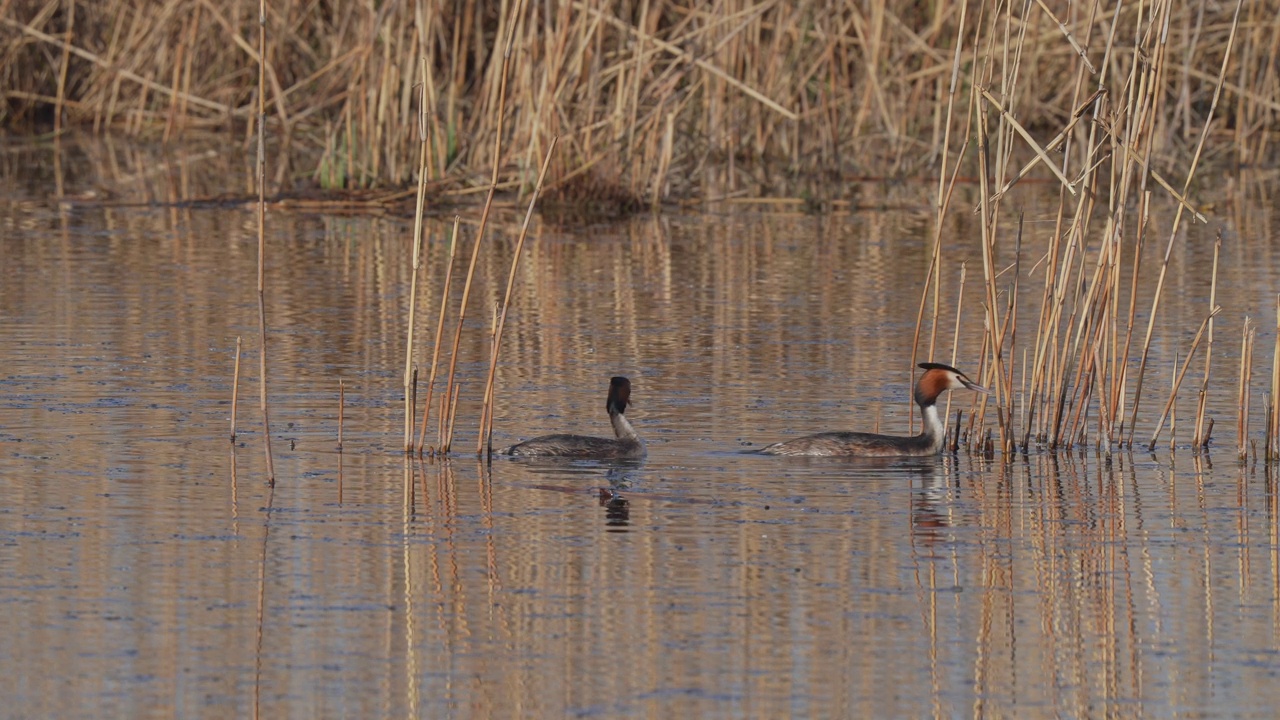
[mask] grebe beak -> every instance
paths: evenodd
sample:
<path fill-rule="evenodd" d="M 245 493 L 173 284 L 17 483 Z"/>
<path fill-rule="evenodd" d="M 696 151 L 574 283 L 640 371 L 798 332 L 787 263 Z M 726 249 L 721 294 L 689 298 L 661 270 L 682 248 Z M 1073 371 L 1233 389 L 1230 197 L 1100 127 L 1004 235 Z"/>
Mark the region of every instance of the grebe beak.
<path fill-rule="evenodd" d="M 965 388 L 987 395 L 993 395 L 992 391 L 969 380 L 963 376 L 957 376 L 957 378 Z"/>

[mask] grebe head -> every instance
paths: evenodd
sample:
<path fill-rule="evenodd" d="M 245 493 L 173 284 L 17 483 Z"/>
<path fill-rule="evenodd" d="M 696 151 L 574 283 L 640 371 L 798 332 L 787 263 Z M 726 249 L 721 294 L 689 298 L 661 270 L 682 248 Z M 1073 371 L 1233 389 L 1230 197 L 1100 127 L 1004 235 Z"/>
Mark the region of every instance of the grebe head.
<path fill-rule="evenodd" d="M 968 377 L 958 370 L 948 365 L 937 363 L 921 363 L 917 366 L 925 370 L 917 382 L 914 394 L 917 404 L 923 407 L 934 404 L 939 396 L 946 391 L 956 389 L 967 389 L 986 394 L 993 394 L 990 390 L 971 381 Z"/>
<path fill-rule="evenodd" d="M 628 404 L 631 391 L 631 385 L 628 378 L 620 376 L 615 376 L 611 378 L 610 388 L 607 396 L 606 409 L 610 415 L 619 414 L 623 414 Z"/>

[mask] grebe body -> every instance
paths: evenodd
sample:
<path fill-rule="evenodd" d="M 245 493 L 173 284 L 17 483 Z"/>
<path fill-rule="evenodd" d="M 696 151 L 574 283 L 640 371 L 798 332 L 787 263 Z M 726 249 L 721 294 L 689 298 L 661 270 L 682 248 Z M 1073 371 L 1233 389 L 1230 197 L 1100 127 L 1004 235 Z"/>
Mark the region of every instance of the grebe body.
<path fill-rule="evenodd" d="M 991 394 L 989 390 L 973 382 L 956 368 L 937 363 L 922 363 L 918 366 L 926 371 L 917 380 L 913 396 L 921 410 L 923 425 L 922 432 L 915 436 L 895 436 L 861 432 L 824 432 L 769 445 L 759 450 L 760 454 L 798 456 L 892 457 L 934 455 L 941 451 L 945 441 L 945 428 L 936 406 L 937 398 L 948 390 L 967 389 L 986 394 Z"/>
<path fill-rule="evenodd" d="M 646 450 L 634 428 L 624 414 L 630 398 L 631 384 L 626 377 L 616 376 L 611 379 L 606 406 L 616 438 L 612 439 L 572 434 L 554 434 L 542 436 L 511 446 L 500 452 L 506 455 L 529 457 L 555 457 L 597 459 L 631 459 L 644 457 Z"/>

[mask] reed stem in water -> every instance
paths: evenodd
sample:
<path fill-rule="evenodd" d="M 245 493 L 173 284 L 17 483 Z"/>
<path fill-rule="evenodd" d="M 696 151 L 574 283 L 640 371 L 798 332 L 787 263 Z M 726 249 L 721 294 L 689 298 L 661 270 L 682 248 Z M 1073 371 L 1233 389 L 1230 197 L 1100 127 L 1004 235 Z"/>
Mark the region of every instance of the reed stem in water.
<path fill-rule="evenodd" d="M 1208 395 L 1214 337 L 1214 324 L 1211 317 L 1207 331 L 1204 374 L 1198 396 L 1198 403 L 1195 429 L 1193 439 L 1193 447 L 1200 450 L 1207 444 L 1207 434 L 1205 430 L 1205 415 Z M 1216 307 L 1216 299 L 1219 259 L 1222 241 L 1222 234 L 1219 228 L 1215 241 L 1209 303 L 1210 308 Z"/>
<path fill-rule="evenodd" d="M 462 385 L 460 384 L 455 387 L 450 405 L 449 414 L 451 420 L 448 426 L 448 434 L 443 441 L 444 453 L 451 446 L 453 437 L 452 436 L 455 426 L 451 419 L 456 415 L 457 404 L 461 391 Z"/>
<path fill-rule="evenodd" d="M 420 272 L 423 241 L 423 215 L 425 207 L 425 199 L 427 168 L 427 78 L 426 59 L 421 58 L 422 78 L 420 85 L 419 130 L 420 149 L 419 153 L 417 190 L 412 241 L 411 281 L 406 339 L 405 365 L 403 378 L 405 403 L 403 437 L 404 452 L 410 453 L 414 450 L 413 435 L 413 420 L 415 416 L 411 384 L 411 373 L 416 380 L 416 372 L 413 368 L 414 339 L 418 293 L 417 288 Z"/>
<path fill-rule="evenodd" d="M 549 146 L 536 183 L 529 201 L 525 216 L 515 248 L 500 312 L 498 313 L 490 365 L 487 378 L 483 404 L 482 418 L 477 447 L 477 455 L 481 455 L 487 444 L 491 451 L 492 435 L 492 408 L 495 371 L 501 347 L 502 337 L 519 263 L 537 200 L 543 186 L 554 150 L 558 141 L 558 137 L 553 137 Z"/>
<path fill-rule="evenodd" d="M 517 14 L 523 5 L 522 0 L 518 0 L 511 5 L 511 15 L 508 21 L 508 34 L 503 50 L 497 109 L 497 131 L 494 135 L 494 147 L 490 183 L 465 282 L 459 315 L 451 354 L 449 379 L 446 388 L 446 398 L 453 394 L 458 353 L 471 286 L 481 246 L 499 184 L 499 171 L 502 154 L 503 121 L 505 110 L 510 59 L 512 54 Z M 444 444 L 439 451 L 444 454 L 449 453 L 455 423 L 456 401 L 456 395 L 451 402 L 447 422 L 448 429 L 444 436 Z"/>
<path fill-rule="evenodd" d="M 1250 392 L 1254 338 L 1254 331 L 1251 325 L 1250 318 L 1246 316 L 1243 327 L 1239 378 L 1237 396 L 1238 415 L 1237 424 L 1237 456 L 1240 463 L 1247 462 L 1250 401 Z"/>
<path fill-rule="evenodd" d="M 1153 451 L 1164 422 L 1168 417 L 1171 409 L 1176 401 L 1176 394 L 1189 367 L 1204 334 L 1212 318 L 1221 311 L 1221 307 L 1215 307 L 1203 321 L 1193 340 L 1186 359 L 1183 363 L 1181 369 L 1177 374 L 1170 397 L 1158 422 L 1148 447 L 1148 451 Z"/>
<path fill-rule="evenodd" d="M 258 191 L 257 217 L 258 223 L 257 292 L 260 339 L 259 367 L 260 375 L 260 406 L 262 418 L 267 479 L 269 486 L 274 487 L 275 478 L 268 407 L 267 376 L 267 326 L 265 304 L 265 181 L 266 59 L 266 0 L 259 0 L 258 95 L 257 134 L 257 161 L 255 177 Z"/>
<path fill-rule="evenodd" d="M 445 323 L 450 292 L 455 253 L 458 241 L 458 233 L 460 217 L 455 214 L 451 234 L 445 278 L 441 295 L 440 309 L 434 341 L 431 365 L 424 404 L 424 412 L 420 426 L 417 444 L 419 456 L 423 453 L 425 445 L 425 434 L 428 425 L 442 339 Z"/>
<path fill-rule="evenodd" d="M 1264 444 L 1264 460 L 1269 463 L 1277 459 L 1278 441 L 1280 437 L 1280 293 L 1276 298 L 1276 335 L 1272 361 L 1272 373 L 1269 391 L 1267 435 Z"/>
<path fill-rule="evenodd" d="M 237 431 L 238 393 L 238 386 L 240 374 L 240 366 L 242 346 L 242 337 L 237 335 L 233 377 L 233 385 L 232 390 L 230 442 L 234 444 L 236 439 Z"/>

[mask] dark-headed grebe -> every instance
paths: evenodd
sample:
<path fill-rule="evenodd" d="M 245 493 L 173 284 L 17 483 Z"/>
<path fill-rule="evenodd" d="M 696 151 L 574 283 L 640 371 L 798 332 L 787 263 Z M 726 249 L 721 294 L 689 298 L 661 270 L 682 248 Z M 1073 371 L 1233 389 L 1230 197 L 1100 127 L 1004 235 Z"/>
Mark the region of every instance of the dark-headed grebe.
<path fill-rule="evenodd" d="M 936 400 L 944 392 L 955 389 L 968 389 L 987 394 L 992 392 L 974 383 L 958 370 L 947 365 L 935 363 L 922 363 L 918 366 L 925 370 L 916 383 L 913 397 L 921 410 L 923 421 L 922 433 L 913 437 L 895 436 L 858 432 L 825 432 L 769 445 L 759 450 L 761 454 L 803 456 L 892 457 L 897 456 L 926 456 L 938 453 L 944 445 L 945 428 L 936 408 Z"/>
<path fill-rule="evenodd" d="M 629 401 L 631 385 L 626 377 L 616 376 L 611 379 L 606 406 L 616 437 L 612 439 L 570 434 L 556 434 L 541 436 L 512 446 L 502 450 L 502 454 L 517 456 L 561 457 L 606 459 L 643 457 L 646 451 L 643 443 L 624 414 Z"/>

